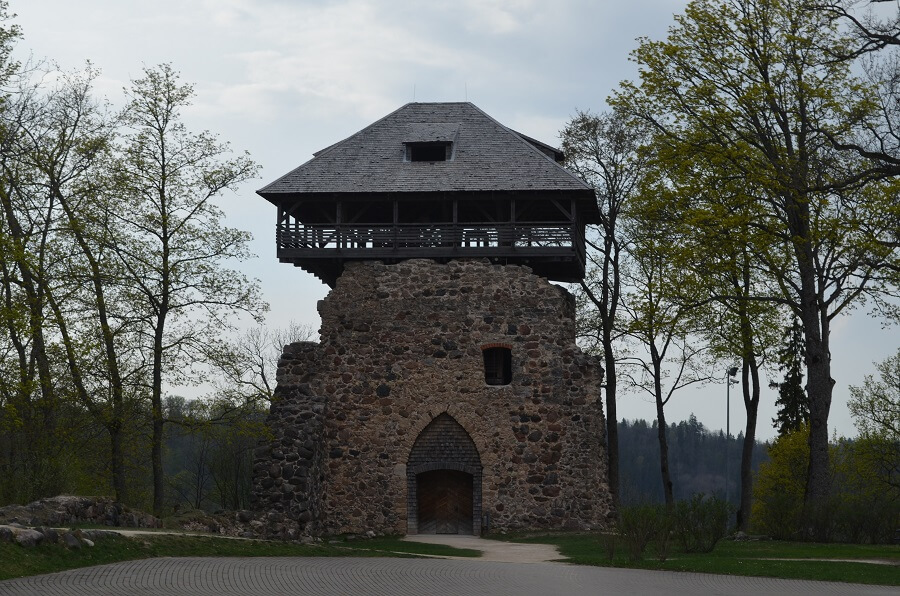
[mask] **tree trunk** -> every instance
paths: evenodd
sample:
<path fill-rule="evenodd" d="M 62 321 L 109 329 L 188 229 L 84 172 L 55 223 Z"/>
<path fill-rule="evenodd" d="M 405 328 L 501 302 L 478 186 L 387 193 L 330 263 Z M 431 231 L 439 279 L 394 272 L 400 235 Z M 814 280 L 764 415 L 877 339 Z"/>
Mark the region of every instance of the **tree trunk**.
<path fill-rule="evenodd" d="M 127 490 L 123 451 L 122 431 L 118 424 L 108 426 L 108 430 L 110 437 L 110 457 L 113 487 L 115 500 L 121 503 L 127 499 L 126 489 Z"/>
<path fill-rule="evenodd" d="M 806 340 L 808 381 L 807 386 L 810 410 L 810 434 L 809 438 L 810 454 L 805 500 L 806 509 L 820 507 L 825 503 L 829 495 L 830 489 L 828 420 L 832 397 L 833 381 L 830 374 L 830 360 L 825 337 L 820 342 Z"/>
<path fill-rule="evenodd" d="M 663 485 L 665 502 L 667 507 L 671 508 L 674 504 L 673 485 L 670 475 L 668 457 L 668 451 L 666 435 L 666 422 L 664 412 L 664 405 L 662 401 L 661 394 L 658 390 L 656 399 L 657 409 L 658 431 L 658 438 L 660 449 L 660 463 L 661 477 Z"/>
<path fill-rule="evenodd" d="M 609 490 L 612 497 L 613 509 L 618 510 L 620 500 L 619 463 L 619 451 L 616 400 L 616 377 L 615 360 L 611 346 L 611 339 L 608 343 L 606 332 L 604 335 L 604 352 L 606 368 L 605 375 L 606 416 L 608 471 Z"/>
<path fill-rule="evenodd" d="M 162 515 L 164 502 L 164 481 L 162 459 L 163 429 L 164 421 L 162 403 L 162 372 L 164 315 L 160 314 L 157 319 L 154 337 L 151 403 L 152 428 L 151 461 L 153 481 L 153 513 L 158 517 Z"/>
<path fill-rule="evenodd" d="M 744 357 L 742 377 L 742 389 L 747 419 L 746 420 L 745 434 L 742 449 L 740 473 L 741 486 L 740 503 L 737 515 L 737 529 L 744 532 L 748 532 L 752 503 L 752 485 L 753 479 L 752 460 L 755 444 L 755 434 L 758 416 L 758 408 L 760 396 L 759 368 L 754 354 L 752 352 L 749 357 Z"/>
<path fill-rule="evenodd" d="M 830 374 L 830 355 L 828 347 L 829 328 L 825 308 L 815 290 L 815 279 L 812 266 L 801 266 L 801 320 L 803 325 L 806 352 L 807 384 L 806 388 L 809 399 L 810 429 L 809 441 L 810 455 L 804 504 L 807 521 L 815 509 L 824 505 L 829 495 L 830 485 L 828 439 L 828 420 L 832 397 L 833 381 Z"/>
<path fill-rule="evenodd" d="M 807 384 L 810 412 L 810 432 L 809 439 L 810 455 L 804 504 L 804 514 L 808 529 L 814 511 L 825 503 L 830 491 L 828 439 L 828 429 L 827 425 L 831 402 L 833 382 L 830 373 L 830 354 L 828 348 L 829 331 L 827 311 L 828 307 L 819 291 L 817 264 L 810 231 L 810 206 L 806 200 L 790 195 L 786 199 L 787 211 L 791 232 L 796 240 L 794 244 L 794 255 L 799 276 L 799 290 L 797 294 L 799 315 L 803 328 L 806 352 Z"/>

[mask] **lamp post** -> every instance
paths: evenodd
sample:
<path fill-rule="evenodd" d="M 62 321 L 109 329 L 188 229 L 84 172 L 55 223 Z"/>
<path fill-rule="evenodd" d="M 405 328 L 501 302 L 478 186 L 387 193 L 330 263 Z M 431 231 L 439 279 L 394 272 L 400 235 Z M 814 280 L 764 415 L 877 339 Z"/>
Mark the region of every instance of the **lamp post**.
<path fill-rule="evenodd" d="M 725 452 L 725 499 L 726 505 L 729 501 L 729 456 L 730 428 L 730 386 L 739 382 L 731 377 L 736 377 L 738 367 L 732 367 L 727 370 L 726 379 L 726 440 L 724 454 Z"/>

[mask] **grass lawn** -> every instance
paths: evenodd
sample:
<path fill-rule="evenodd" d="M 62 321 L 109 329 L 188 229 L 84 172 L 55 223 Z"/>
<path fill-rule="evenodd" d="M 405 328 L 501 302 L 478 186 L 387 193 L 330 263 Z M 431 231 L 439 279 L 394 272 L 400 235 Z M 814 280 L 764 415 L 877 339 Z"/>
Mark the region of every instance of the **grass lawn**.
<path fill-rule="evenodd" d="M 652 543 L 645 552 L 643 562 L 628 563 L 622 543 L 617 544 L 613 560 L 609 561 L 606 537 L 594 534 L 570 534 L 510 538 L 516 542 L 555 544 L 569 561 L 577 564 L 754 576 L 886 585 L 900 585 L 900 566 L 838 561 L 835 559 L 888 560 L 900 565 L 900 545 L 861 545 L 802 543 L 775 541 L 720 541 L 712 553 L 683 553 L 676 543 L 671 543 L 667 560 L 659 561 Z M 802 560 L 798 561 L 788 559 L 830 559 L 826 561 Z"/>
<path fill-rule="evenodd" d="M 424 555 L 480 556 L 480 551 L 453 548 L 447 546 L 408 542 L 395 538 L 317 543 L 311 546 L 292 543 L 228 539 L 214 536 L 197 536 L 148 534 L 130 537 L 112 536 L 96 539 L 94 547 L 84 547 L 79 550 L 70 550 L 59 544 L 45 544 L 32 548 L 26 548 L 10 543 L 0 543 L 0 580 L 122 561 L 165 556 L 170 557 L 280 556 L 299 557 L 334 556 L 383 556 L 396 557 Z"/>

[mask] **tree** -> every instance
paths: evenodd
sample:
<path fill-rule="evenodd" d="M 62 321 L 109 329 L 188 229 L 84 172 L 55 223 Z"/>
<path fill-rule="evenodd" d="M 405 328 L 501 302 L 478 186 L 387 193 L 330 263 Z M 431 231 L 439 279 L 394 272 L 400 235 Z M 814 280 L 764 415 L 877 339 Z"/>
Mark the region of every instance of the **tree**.
<path fill-rule="evenodd" d="M 794 319 L 791 326 L 785 329 L 782 346 L 777 355 L 779 369 L 785 374 L 782 382 L 777 384 L 779 395 L 775 403 L 779 407 L 777 416 L 773 421 L 773 426 L 777 429 L 779 437 L 809 424 L 809 412 L 808 399 L 803 387 L 803 373 L 802 369 L 804 356 L 802 330 L 798 320 Z"/>
<path fill-rule="evenodd" d="M 285 346 L 295 342 L 313 341 L 317 334 L 309 325 L 301 324 L 292 321 L 284 328 L 274 330 L 261 325 L 245 330 L 237 339 L 222 346 L 222 350 L 215 358 L 213 364 L 215 371 L 214 388 L 207 400 L 217 405 L 218 410 L 224 415 L 230 410 L 253 404 L 259 407 L 268 407 L 274 394 L 276 379 L 276 366 Z"/>
<path fill-rule="evenodd" d="M 111 205 L 103 199 L 103 169 L 114 133 L 112 122 L 91 96 L 92 82 L 97 73 L 89 67 L 81 74 L 61 76 L 59 85 L 50 91 L 44 101 L 32 100 L 30 122 L 20 133 L 20 161 L 36 175 L 33 192 L 50 197 L 45 233 L 49 233 L 58 255 L 57 278 L 47 285 L 45 292 L 71 381 L 73 394 L 105 430 L 110 440 L 109 458 L 113 489 L 118 502 L 126 499 L 125 464 L 123 450 L 126 427 L 127 370 L 124 365 L 122 338 L 129 332 L 130 309 L 118 299 L 116 264 L 107 247 L 115 243 L 115 231 L 108 226 Z"/>
<path fill-rule="evenodd" d="M 657 437 L 660 449 L 660 472 L 666 506 L 674 505 L 674 489 L 670 472 L 665 407 L 676 391 L 692 384 L 703 382 L 710 379 L 703 366 L 707 347 L 699 344 L 697 334 L 700 328 L 697 309 L 691 304 L 673 298 L 671 289 L 681 285 L 679 273 L 668 258 L 667 245 L 672 242 L 673 227 L 666 225 L 665 217 L 646 208 L 644 201 L 638 201 L 629 212 L 629 234 L 633 241 L 628 250 L 628 265 L 622 272 L 625 290 L 621 306 L 625 320 L 624 333 L 646 352 L 645 358 L 629 357 L 626 363 L 629 381 L 635 389 L 653 396 L 657 415 Z"/>
<path fill-rule="evenodd" d="M 898 247 L 891 243 L 897 228 L 896 179 L 881 179 L 874 173 L 880 166 L 858 155 L 836 151 L 829 139 L 847 139 L 861 133 L 874 114 L 876 102 L 871 91 L 850 73 L 849 66 L 822 48 L 842 49 L 849 43 L 830 19 L 801 0 L 694 0 L 676 20 L 665 41 L 642 40 L 633 56 L 641 68 L 641 84 L 624 83 L 611 102 L 652 126 L 658 133 L 657 152 L 670 169 L 701 168 L 710 189 L 723 186 L 744 191 L 726 193 L 732 208 L 720 227 L 723 234 L 739 229 L 747 230 L 749 258 L 767 280 L 753 288 L 752 301 L 773 301 L 787 308 L 802 322 L 810 413 L 810 455 L 805 498 L 807 505 L 825 502 L 829 488 L 828 420 L 832 396 L 830 322 L 841 313 L 866 300 L 886 304 L 885 297 L 897 296 Z M 704 202 L 710 192 L 693 206 L 691 217 L 714 225 L 722 205 Z"/>
<path fill-rule="evenodd" d="M 578 112 L 561 133 L 563 150 L 566 156 L 566 166 L 583 180 L 595 188 L 601 220 L 596 235 L 585 238 L 590 249 L 587 254 L 589 269 L 585 280 L 580 283 L 585 300 L 579 302 L 588 308 L 581 309 L 582 328 L 597 339 L 605 368 L 604 383 L 606 410 L 608 468 L 610 492 L 616 507 L 620 500 L 618 429 L 616 407 L 618 374 L 617 366 L 621 356 L 617 341 L 622 337 L 622 326 L 618 316 L 621 294 L 622 261 L 625 257 L 624 250 L 629 242 L 622 224 L 623 211 L 634 197 L 643 169 L 643 160 L 638 151 L 645 133 L 640 126 L 629 126 L 622 114 L 610 113 L 596 115 L 586 112 Z"/>
<path fill-rule="evenodd" d="M 803 497 L 805 490 L 805 472 L 808 467 L 809 455 L 808 426 L 804 426 L 778 437 L 769 449 L 770 462 L 761 463 L 754 492 L 753 519 L 754 530 L 778 539 L 793 539 L 801 523 L 803 508 Z"/>
<path fill-rule="evenodd" d="M 737 528 L 742 531 L 748 531 L 751 514 L 753 482 L 753 459 L 756 443 L 756 430 L 761 390 L 760 372 L 764 359 L 765 350 L 773 342 L 768 332 L 776 315 L 768 305 L 748 300 L 754 293 L 757 273 L 751 264 L 748 252 L 744 247 L 720 258 L 720 270 L 695 277 L 707 282 L 706 293 L 714 299 L 714 316 L 709 320 L 705 334 L 711 342 L 715 354 L 730 359 L 736 357 L 740 360 L 741 384 L 741 394 L 746 414 L 746 422 L 742 440 L 740 472 L 740 498 L 737 516 Z M 730 435 L 726 438 L 725 457 L 729 457 Z M 726 374 L 725 383 L 731 383 L 731 374 Z M 719 249 L 729 245 L 718 244 Z"/>
<path fill-rule="evenodd" d="M 261 299 L 257 285 L 238 272 L 225 266 L 225 262 L 247 260 L 249 233 L 222 225 L 223 214 L 214 199 L 255 175 L 258 167 L 245 155 L 228 157 L 229 148 L 207 132 L 192 135 L 181 121 L 181 110 L 191 104 L 192 86 L 179 84 L 177 73 L 168 64 L 146 69 L 126 92 L 129 100 L 120 118 L 129 129 L 121 145 L 122 156 L 116 167 L 116 191 L 121 194 L 120 204 L 129 206 L 117 213 L 118 224 L 125 230 L 129 241 L 115 248 L 132 285 L 136 302 L 143 305 L 144 342 L 148 354 L 152 419 L 153 510 L 158 514 L 162 511 L 165 485 L 163 478 L 162 453 L 164 417 L 163 400 L 164 386 L 198 381 L 199 366 L 211 359 L 224 332 L 233 328 L 233 315 L 241 312 L 257 318 L 267 307 Z"/>
<path fill-rule="evenodd" d="M 876 476 L 886 488 L 900 497 L 900 348 L 895 355 L 876 365 L 879 376 L 878 380 L 871 375 L 865 375 L 862 387 L 850 386 L 851 397 L 848 405 L 855 424 L 860 433 L 861 451 L 870 462 Z"/>
<path fill-rule="evenodd" d="M 654 180 L 655 187 L 646 192 L 645 211 L 660 211 L 674 231 L 665 247 L 671 268 L 680 272 L 679 279 L 669 290 L 676 300 L 698 311 L 693 316 L 700 321 L 698 330 L 717 361 L 740 363 L 741 395 L 746 415 L 740 459 L 740 500 L 737 516 L 739 530 L 747 531 L 751 511 L 753 474 L 753 461 L 761 388 L 760 371 L 766 359 L 766 351 L 776 342 L 771 329 L 776 328 L 779 314 L 774 304 L 753 300 L 766 278 L 755 264 L 748 246 L 753 243 L 754 230 L 745 227 L 728 225 L 733 219 L 742 217 L 741 209 L 728 204 L 745 190 L 746 186 L 713 181 L 702 165 L 688 164 L 681 168 L 671 168 L 667 161 L 654 159 L 649 164 L 651 173 L 647 180 Z M 730 435 L 723 455 L 730 461 Z M 710 209 L 706 212 L 695 209 L 698 202 Z M 726 383 L 732 382 L 728 373 Z"/>
<path fill-rule="evenodd" d="M 849 52 L 844 52 L 837 55 L 842 58 L 853 58 L 879 51 L 892 46 L 900 46 L 900 12 L 881 17 L 872 10 L 860 10 L 866 8 L 871 9 L 883 4 L 895 4 L 897 0 L 833 0 L 835 1 L 814 2 L 812 6 L 815 10 L 820 10 L 847 24 L 858 42 L 855 47 L 851 47 Z"/>

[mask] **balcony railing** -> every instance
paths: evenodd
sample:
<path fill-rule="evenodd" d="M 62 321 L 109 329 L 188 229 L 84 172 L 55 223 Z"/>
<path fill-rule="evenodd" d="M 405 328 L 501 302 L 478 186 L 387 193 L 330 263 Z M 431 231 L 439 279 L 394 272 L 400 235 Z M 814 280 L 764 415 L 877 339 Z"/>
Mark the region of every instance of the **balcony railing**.
<path fill-rule="evenodd" d="M 570 224 L 563 225 L 555 222 L 519 224 L 502 223 L 468 224 L 432 224 L 362 225 L 355 224 L 335 225 L 284 223 L 278 225 L 276 236 L 278 248 L 290 251 L 353 251 L 368 249 L 380 252 L 385 250 L 407 252 L 407 249 L 481 249 L 490 248 L 522 249 L 559 248 L 572 250 L 581 253 L 583 249 L 582 243 L 573 237 L 577 232 L 577 228 Z"/>

